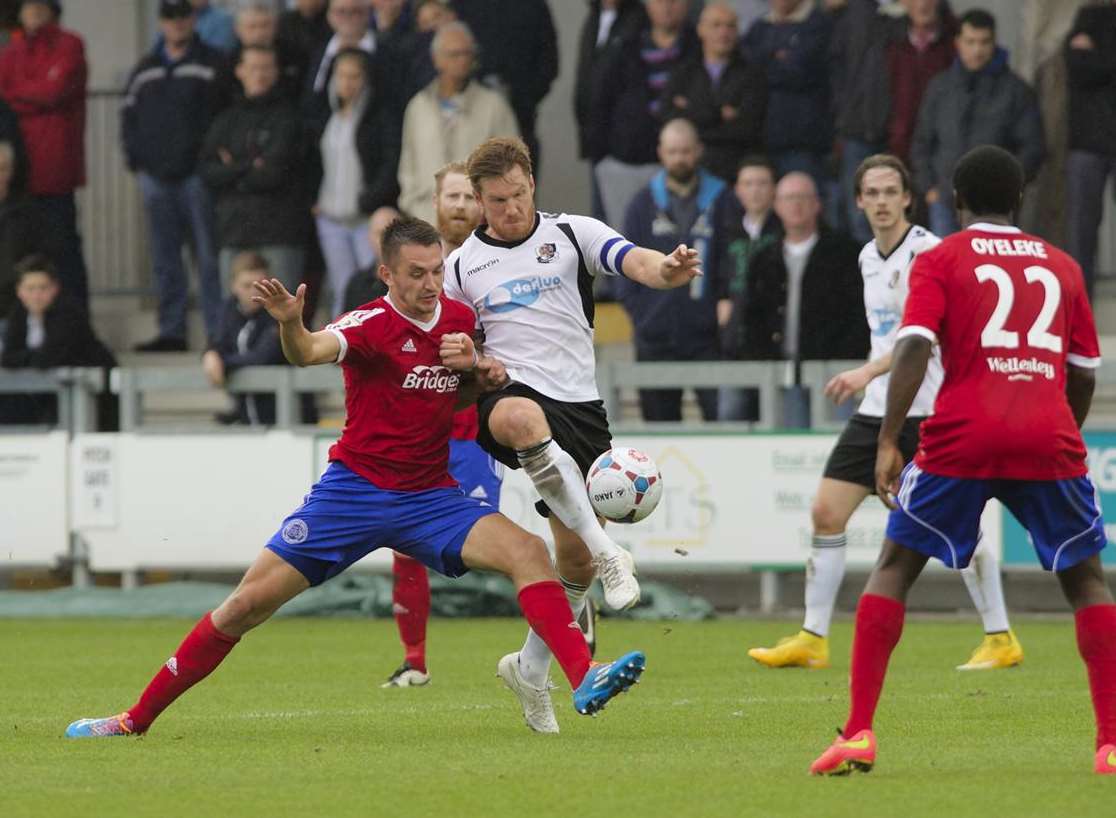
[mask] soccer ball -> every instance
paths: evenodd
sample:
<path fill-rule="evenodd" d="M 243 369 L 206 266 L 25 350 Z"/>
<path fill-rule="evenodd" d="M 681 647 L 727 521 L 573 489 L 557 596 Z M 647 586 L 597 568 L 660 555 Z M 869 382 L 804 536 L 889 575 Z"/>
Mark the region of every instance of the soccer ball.
<path fill-rule="evenodd" d="M 621 523 L 632 523 L 641 521 L 651 514 L 661 498 L 663 485 L 662 477 L 655 462 L 644 453 L 632 448 L 614 448 L 598 457 L 591 467 L 586 483 L 590 499 L 597 513 L 610 521 Z"/>

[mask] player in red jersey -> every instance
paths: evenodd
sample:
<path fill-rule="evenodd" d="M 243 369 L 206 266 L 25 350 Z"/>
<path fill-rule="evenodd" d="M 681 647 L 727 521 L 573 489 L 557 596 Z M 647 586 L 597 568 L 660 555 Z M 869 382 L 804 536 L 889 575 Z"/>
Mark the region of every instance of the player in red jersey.
<path fill-rule="evenodd" d="M 850 714 L 838 738 L 810 768 L 814 774 L 841 774 L 872 769 L 877 749 L 872 723 L 890 656 L 902 633 L 906 595 L 931 556 L 958 570 L 967 566 L 978 541 L 980 515 L 988 499 L 998 498 L 1027 529 L 1044 568 L 1055 572 L 1074 613 L 1078 646 L 1087 668 L 1097 727 L 1095 770 L 1116 774 L 1116 605 L 1104 578 L 1100 556 L 1107 539 L 1079 430 L 1089 410 L 1101 354 L 1080 267 L 1061 250 L 1010 225 L 1023 191 L 1023 170 L 1011 153 L 985 145 L 963 156 L 952 179 L 957 209 L 966 228 L 917 258 L 896 348 L 876 464 L 877 492 L 891 510 L 883 549 L 858 605 L 850 675 Z M 940 344 L 945 376 L 931 416 L 922 425 L 919 451 L 905 470 L 898 440 L 903 420 L 920 386 L 934 342 Z"/>
<path fill-rule="evenodd" d="M 397 551 L 393 553 L 393 614 L 404 650 L 404 660 L 380 687 L 389 688 L 424 686 L 431 680 L 426 661 L 426 634 L 431 606 L 431 594 L 427 568 L 420 562 Z M 482 450 L 476 443 L 478 427 L 476 405 L 461 409 L 454 415 L 450 441 L 449 471 L 465 493 L 489 502 L 497 508 L 504 467 Z M 455 251 L 481 220 L 480 208 L 473 193 L 464 162 L 452 162 L 435 173 L 434 204 L 444 257 Z"/>
<path fill-rule="evenodd" d="M 447 472 L 448 442 L 464 370 L 472 370 L 481 386 L 502 383 L 507 374 L 497 362 L 472 354 L 465 361 L 450 341 L 472 331 L 475 317 L 468 307 L 441 295 L 444 268 L 438 231 L 419 219 L 398 219 L 384 232 L 380 273 L 389 286 L 389 294 L 347 314 L 321 332 L 308 332 L 301 321 L 306 285 L 293 296 L 276 280 L 257 282 L 258 300 L 278 322 L 284 353 L 297 366 L 340 362 L 344 373 L 347 419 L 340 438 L 330 451 L 330 465 L 300 507 L 287 517 L 233 592 L 216 610 L 204 616 L 148 685 L 134 705 L 116 716 L 75 721 L 66 730 L 67 737 L 96 737 L 144 733 L 163 710 L 192 686 L 210 674 L 247 631 L 267 620 L 283 604 L 310 587 L 331 578 L 376 548 L 386 546 L 406 553 L 447 576 L 459 576 L 471 569 L 498 571 L 513 579 L 525 617 L 552 649 L 574 689 L 574 707 L 583 714 L 594 713 L 636 681 L 643 670 L 644 654 L 633 651 L 606 665 L 591 666 L 589 652 L 542 540 L 513 524 L 485 502 L 465 496 Z"/>

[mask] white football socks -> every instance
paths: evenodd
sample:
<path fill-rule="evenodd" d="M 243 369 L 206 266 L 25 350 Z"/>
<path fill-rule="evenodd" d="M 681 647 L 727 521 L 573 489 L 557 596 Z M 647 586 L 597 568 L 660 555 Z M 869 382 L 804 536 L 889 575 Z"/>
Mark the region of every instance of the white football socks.
<path fill-rule="evenodd" d="M 813 535 L 811 553 L 806 565 L 805 600 L 806 610 L 803 629 L 822 637 L 827 636 L 840 586 L 844 576 L 846 560 L 846 533 L 833 535 Z"/>
<path fill-rule="evenodd" d="M 612 556 L 618 548 L 606 534 L 598 521 L 589 499 L 583 475 L 575 460 L 553 440 L 549 439 L 527 449 L 517 451 L 518 460 L 525 472 L 531 479 L 541 498 L 561 522 L 580 537 L 594 558 Z"/>
<path fill-rule="evenodd" d="M 530 627 L 526 640 L 519 654 L 519 665 L 520 673 L 528 684 L 539 689 L 543 688 L 547 682 L 552 655 L 545 642 Z M 576 622 L 584 607 L 589 588 L 584 585 L 577 584 L 560 577 L 564 589 Z"/>
<path fill-rule="evenodd" d="M 975 606 L 981 616 L 985 633 L 1007 632 L 1010 627 L 1003 592 L 998 559 L 993 551 L 982 539 L 976 549 L 970 564 L 960 572 Z"/>

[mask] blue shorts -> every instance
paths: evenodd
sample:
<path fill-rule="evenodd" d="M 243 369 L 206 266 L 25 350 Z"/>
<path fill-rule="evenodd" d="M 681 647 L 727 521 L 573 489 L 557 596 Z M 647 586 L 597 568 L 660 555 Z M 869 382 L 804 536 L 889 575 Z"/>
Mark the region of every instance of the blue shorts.
<path fill-rule="evenodd" d="M 987 501 L 995 497 L 1007 507 L 1029 533 L 1032 544 L 1044 568 L 1051 571 L 1063 571 L 1085 560 L 1105 547 L 1107 539 L 1095 489 L 1088 476 L 1061 480 L 1039 481 L 951 478 L 931 474 L 910 463 L 903 471 L 896 501 L 899 508 L 890 513 L 885 534 L 893 542 L 939 560 L 951 568 L 962 569 L 969 564 L 980 537 L 980 518 Z"/>
<path fill-rule="evenodd" d="M 458 482 L 463 493 L 470 497 L 485 501 L 498 508 L 502 482 L 505 467 L 486 452 L 473 440 L 464 440 L 450 439 L 449 473 Z"/>
<path fill-rule="evenodd" d="M 336 575 L 377 548 L 388 547 L 417 560 L 441 574 L 451 577 L 463 575 L 468 570 L 462 561 L 461 550 L 467 536 L 479 519 L 497 512 L 495 508 L 479 500 L 468 497 L 458 488 L 441 488 L 415 492 L 392 491 L 380 489 L 339 462 L 332 462 L 301 505 L 285 519 L 280 529 L 266 546 L 302 573 L 312 585 L 317 585 Z"/>

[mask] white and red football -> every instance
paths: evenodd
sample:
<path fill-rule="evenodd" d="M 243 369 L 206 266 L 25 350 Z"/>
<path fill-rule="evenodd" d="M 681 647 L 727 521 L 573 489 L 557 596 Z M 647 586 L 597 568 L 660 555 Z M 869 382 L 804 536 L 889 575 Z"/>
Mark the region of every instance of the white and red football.
<path fill-rule="evenodd" d="M 634 523 L 643 520 L 654 510 L 661 498 L 663 486 L 662 477 L 655 462 L 643 452 L 632 448 L 618 447 L 600 455 L 592 465 L 586 482 L 590 500 L 597 513 L 610 521 L 621 523 Z"/>

